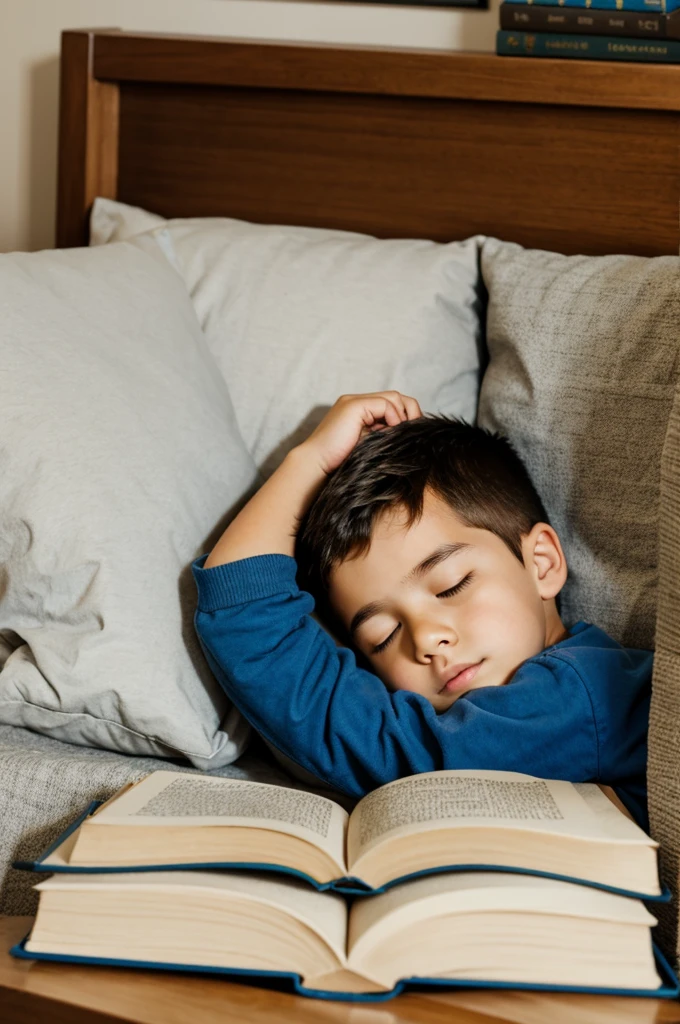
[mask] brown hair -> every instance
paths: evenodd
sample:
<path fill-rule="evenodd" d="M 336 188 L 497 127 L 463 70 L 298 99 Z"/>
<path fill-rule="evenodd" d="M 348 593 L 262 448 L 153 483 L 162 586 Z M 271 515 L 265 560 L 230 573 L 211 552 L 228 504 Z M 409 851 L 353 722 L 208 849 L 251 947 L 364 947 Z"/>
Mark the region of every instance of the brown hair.
<path fill-rule="evenodd" d="M 368 551 L 375 520 L 387 509 L 404 508 L 409 527 L 421 517 L 426 488 L 442 498 L 466 525 L 491 531 L 500 538 L 522 563 L 521 539 L 538 522 L 549 522 L 541 500 L 520 457 L 505 437 L 455 418 L 429 415 L 368 434 L 329 477 L 299 526 L 296 550 L 301 585 L 312 592 L 323 604 L 331 570 L 342 561 Z"/>

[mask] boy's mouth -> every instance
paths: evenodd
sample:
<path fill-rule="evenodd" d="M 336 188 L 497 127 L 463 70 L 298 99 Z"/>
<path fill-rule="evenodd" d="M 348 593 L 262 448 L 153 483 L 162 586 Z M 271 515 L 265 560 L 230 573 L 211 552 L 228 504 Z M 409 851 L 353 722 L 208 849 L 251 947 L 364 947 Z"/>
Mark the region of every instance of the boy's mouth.
<path fill-rule="evenodd" d="M 472 680 L 475 676 L 481 665 L 482 661 L 475 663 L 467 663 L 453 666 L 448 671 L 450 674 L 438 693 L 455 692 L 466 687 Z"/>

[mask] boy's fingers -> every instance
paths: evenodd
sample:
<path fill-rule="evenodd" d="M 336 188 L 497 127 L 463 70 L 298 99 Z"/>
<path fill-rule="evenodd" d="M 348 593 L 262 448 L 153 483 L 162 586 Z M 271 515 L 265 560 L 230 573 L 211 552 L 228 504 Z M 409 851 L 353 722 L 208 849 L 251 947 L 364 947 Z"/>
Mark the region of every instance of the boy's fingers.
<path fill-rule="evenodd" d="M 385 425 L 392 426 L 407 420 L 413 420 L 423 416 L 418 402 L 414 397 L 404 395 L 397 391 L 388 391 L 361 396 L 364 412 L 364 416 L 368 415 L 373 421 L 383 420 Z"/>
<path fill-rule="evenodd" d="M 418 401 L 414 398 L 408 396 L 404 396 L 404 402 L 408 419 L 411 420 L 419 418 L 423 415 Z"/>
<path fill-rule="evenodd" d="M 386 424 L 392 426 L 409 418 L 404 403 L 404 397 L 398 391 L 386 391 L 377 393 L 371 397 L 378 399 L 383 405 L 383 410 L 379 415 L 384 419 Z M 388 416 L 388 409 L 392 410 Z M 394 413 L 398 415 L 394 419 Z"/>
<path fill-rule="evenodd" d="M 398 411 L 402 420 L 407 418 L 407 413 L 405 405 L 405 396 L 398 391 L 390 390 L 391 391 L 384 392 L 383 395 L 387 401 L 391 403 Z"/>
<path fill-rule="evenodd" d="M 371 393 L 363 395 L 342 395 L 337 403 L 360 402 L 363 411 L 364 429 L 368 428 L 373 429 L 381 425 L 377 421 L 384 421 L 385 425 L 393 426 L 406 420 L 416 419 L 422 416 L 422 412 L 416 399 L 393 390 L 383 392 Z"/>
<path fill-rule="evenodd" d="M 391 426 L 396 425 L 401 422 L 406 418 L 406 413 L 399 408 L 395 402 L 385 396 L 383 399 L 383 409 L 380 415 L 385 420 L 386 424 Z"/>
<path fill-rule="evenodd" d="M 419 418 L 423 415 L 418 402 L 415 398 L 403 394 L 397 391 L 389 391 L 382 394 L 402 413 L 402 419 L 414 419 Z"/>
<path fill-rule="evenodd" d="M 365 426 L 372 426 L 380 420 L 391 426 L 402 421 L 402 415 L 385 393 L 375 393 L 356 397 L 359 401 L 357 407 L 361 414 Z"/>

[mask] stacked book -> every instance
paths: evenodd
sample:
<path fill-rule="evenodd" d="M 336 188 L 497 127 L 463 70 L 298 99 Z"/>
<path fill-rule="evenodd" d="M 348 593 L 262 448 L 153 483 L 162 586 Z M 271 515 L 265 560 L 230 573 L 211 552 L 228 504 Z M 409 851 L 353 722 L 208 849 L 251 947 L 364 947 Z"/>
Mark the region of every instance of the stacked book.
<path fill-rule="evenodd" d="M 412 985 L 438 990 L 463 986 L 594 992 L 675 998 L 680 990 L 676 977 L 651 940 L 655 918 L 643 904 L 670 898 L 659 886 L 656 845 L 599 787 L 495 771 L 441 771 L 404 778 L 371 792 L 348 814 L 341 804 L 315 793 L 255 782 L 160 771 L 121 791 L 104 804 L 91 806 L 38 861 L 14 865 L 53 876 L 38 884 L 39 906 L 32 932 L 10 952 L 16 957 L 154 969 L 218 973 L 319 998 L 383 1000 Z"/>
<path fill-rule="evenodd" d="M 500 29 L 497 35 L 497 53 L 504 56 L 547 57 L 664 63 L 680 63 L 680 0 L 503 0 L 500 9 Z"/>

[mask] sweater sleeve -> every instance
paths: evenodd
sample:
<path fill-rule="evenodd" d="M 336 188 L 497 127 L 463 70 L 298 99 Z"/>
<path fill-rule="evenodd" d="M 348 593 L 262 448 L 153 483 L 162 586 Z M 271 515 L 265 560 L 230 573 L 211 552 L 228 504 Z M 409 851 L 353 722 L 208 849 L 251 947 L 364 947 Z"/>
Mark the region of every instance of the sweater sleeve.
<path fill-rule="evenodd" d="M 544 777 L 584 781 L 598 778 L 597 733 L 589 697 L 578 675 L 567 667 L 539 657 L 523 664 L 507 686 L 479 688 L 458 699 L 447 711 L 438 715 L 425 697 L 405 691 L 389 692 L 379 678 L 358 666 L 352 651 L 338 647 L 312 617 L 313 597 L 296 587 L 296 562 L 289 557 L 272 553 L 204 569 L 205 555 L 191 566 L 199 594 L 194 624 L 211 670 L 236 706 L 267 741 L 330 785 L 353 796 L 362 796 L 373 788 L 407 775 L 447 768 L 520 771 Z"/>

